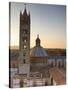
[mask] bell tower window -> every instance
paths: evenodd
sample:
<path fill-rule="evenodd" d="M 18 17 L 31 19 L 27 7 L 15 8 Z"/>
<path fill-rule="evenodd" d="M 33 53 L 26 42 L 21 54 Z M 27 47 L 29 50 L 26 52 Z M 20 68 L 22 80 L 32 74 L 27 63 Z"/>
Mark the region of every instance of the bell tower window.
<path fill-rule="evenodd" d="M 25 45 L 22 47 L 25 49 L 28 47 Z"/>
<path fill-rule="evenodd" d="M 26 56 L 26 53 L 24 51 L 23 56 Z"/>
<path fill-rule="evenodd" d="M 26 43 L 27 41 L 27 37 L 22 37 L 23 42 Z"/>
<path fill-rule="evenodd" d="M 26 43 L 27 41 L 26 37 L 25 39 L 24 37 L 23 42 Z"/>
<path fill-rule="evenodd" d="M 23 29 L 23 34 L 27 34 L 28 33 L 27 29 Z"/>
<path fill-rule="evenodd" d="M 28 21 L 25 17 L 26 20 L 23 19 L 22 21 L 23 25 L 27 25 L 26 24 L 28 25 Z"/>
<path fill-rule="evenodd" d="M 23 63 L 26 63 L 26 61 L 27 60 L 23 59 Z"/>

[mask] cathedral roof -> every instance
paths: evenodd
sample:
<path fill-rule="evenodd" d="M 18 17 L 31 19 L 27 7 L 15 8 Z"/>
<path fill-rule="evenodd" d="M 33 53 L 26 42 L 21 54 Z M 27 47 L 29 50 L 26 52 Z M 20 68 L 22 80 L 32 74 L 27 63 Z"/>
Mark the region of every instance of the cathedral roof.
<path fill-rule="evenodd" d="M 33 57 L 44 57 L 48 56 L 47 52 L 46 51 L 43 47 L 40 46 L 40 47 L 35 46 L 34 49 L 33 47 L 30 53 L 30 56 Z"/>
<path fill-rule="evenodd" d="M 48 56 L 46 51 L 42 46 L 41 48 L 40 42 L 41 42 L 39 38 L 39 36 L 38 34 L 36 41 L 36 46 L 35 47 L 31 49 L 30 56 L 33 57 L 44 57 Z"/>

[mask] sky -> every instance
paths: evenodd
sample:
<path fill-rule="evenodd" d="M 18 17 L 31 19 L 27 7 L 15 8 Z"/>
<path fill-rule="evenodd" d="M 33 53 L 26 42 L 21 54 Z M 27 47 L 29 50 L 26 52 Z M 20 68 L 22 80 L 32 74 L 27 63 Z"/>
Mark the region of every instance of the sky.
<path fill-rule="evenodd" d="M 41 46 L 45 48 L 66 48 L 66 6 L 62 5 L 56 5 L 40 4 L 32 4 L 28 3 L 30 4 L 27 3 L 26 6 L 27 13 L 31 12 L 30 13 L 31 22 L 30 29 L 30 33 L 31 31 L 30 38 L 30 46 L 31 48 L 35 46 L 35 41 L 37 37 L 37 34 L 39 34 L 39 37 L 41 41 Z M 22 11 L 22 14 L 25 8 L 25 5 L 22 3 L 17 2 L 19 3 L 13 2 L 11 3 L 10 18 L 10 46 L 19 46 L 19 34 L 20 30 L 19 26 L 20 18 L 20 11 Z"/>

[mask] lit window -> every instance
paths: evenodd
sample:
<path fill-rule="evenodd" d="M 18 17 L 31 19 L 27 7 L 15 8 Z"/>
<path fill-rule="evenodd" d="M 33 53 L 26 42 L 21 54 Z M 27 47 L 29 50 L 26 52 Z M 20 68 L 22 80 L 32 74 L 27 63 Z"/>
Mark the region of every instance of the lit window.
<path fill-rule="evenodd" d="M 24 45 L 24 49 L 28 48 L 26 47 L 28 46 Z"/>
<path fill-rule="evenodd" d="M 27 41 L 27 37 L 22 37 L 24 43 L 28 42 Z"/>
<path fill-rule="evenodd" d="M 24 40 L 25 44 L 27 40 L 25 38 Z"/>

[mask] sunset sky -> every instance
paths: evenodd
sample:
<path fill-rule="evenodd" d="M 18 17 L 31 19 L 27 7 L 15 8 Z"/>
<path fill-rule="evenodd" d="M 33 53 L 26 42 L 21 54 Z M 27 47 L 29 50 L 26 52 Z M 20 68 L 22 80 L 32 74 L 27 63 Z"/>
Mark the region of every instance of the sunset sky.
<path fill-rule="evenodd" d="M 30 45 L 31 47 L 35 46 L 35 41 L 37 36 L 38 33 L 41 41 L 41 46 L 43 46 L 45 48 L 66 48 L 66 6 L 57 5 L 53 5 L 39 4 L 26 4 L 26 6 L 27 14 L 30 10 L 31 22 L 31 26 L 30 26 L 31 28 L 30 33 L 31 31 L 30 40 Z M 11 20 L 10 25 L 11 23 L 10 27 L 11 25 L 10 30 L 10 45 L 13 46 L 19 46 L 19 31 L 20 31 L 19 27 L 20 15 L 20 11 L 22 11 L 23 13 L 25 6 L 23 3 L 11 3 L 11 13 L 10 22 Z"/>

